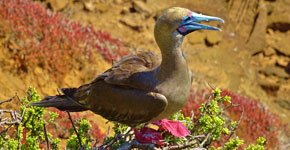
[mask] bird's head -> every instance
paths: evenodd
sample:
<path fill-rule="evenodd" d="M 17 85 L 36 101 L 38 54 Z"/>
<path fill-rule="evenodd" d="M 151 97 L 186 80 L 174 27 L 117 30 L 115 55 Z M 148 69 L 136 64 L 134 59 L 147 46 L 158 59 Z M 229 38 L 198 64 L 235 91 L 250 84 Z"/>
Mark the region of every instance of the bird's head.
<path fill-rule="evenodd" d="M 176 7 L 172 7 L 172 8 L 167 9 L 164 11 L 162 13 L 158 18 L 155 27 L 155 31 L 154 31 L 157 42 L 158 43 L 163 42 L 159 40 L 161 40 L 168 37 L 172 37 L 172 35 L 176 36 L 176 34 L 178 34 L 182 35 L 182 37 L 194 31 L 201 30 L 222 30 L 217 27 L 210 26 L 208 25 L 202 24 L 199 22 L 218 21 L 223 23 L 224 21 L 223 19 L 216 17 L 199 14 L 191 11 L 185 8 Z"/>

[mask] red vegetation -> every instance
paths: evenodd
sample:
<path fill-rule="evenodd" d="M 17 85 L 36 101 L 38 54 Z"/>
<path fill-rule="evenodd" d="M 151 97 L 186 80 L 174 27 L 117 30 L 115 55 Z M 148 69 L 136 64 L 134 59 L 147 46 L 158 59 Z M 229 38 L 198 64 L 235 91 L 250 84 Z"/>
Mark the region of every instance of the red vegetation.
<path fill-rule="evenodd" d="M 244 111 L 240 124 L 236 132 L 237 136 L 244 140 L 246 145 L 250 143 L 255 143 L 256 139 L 261 136 L 266 137 L 267 141 L 266 147 L 271 148 L 277 147 L 279 143 L 279 132 L 283 131 L 283 125 L 281 121 L 277 115 L 273 114 L 260 103 L 255 100 L 227 90 L 222 91 L 222 95 L 227 95 L 232 97 L 232 104 L 237 105 L 229 108 L 225 110 L 227 115 L 233 120 L 238 121 L 241 116 L 243 111 Z M 200 115 L 198 109 L 201 104 L 207 100 L 211 90 L 201 90 L 199 91 L 191 92 L 191 94 L 188 102 L 184 108 L 183 113 L 188 116 L 191 115 L 191 112 L 194 111 L 196 119 Z M 227 137 L 223 137 L 222 141 L 228 138 Z"/>
<path fill-rule="evenodd" d="M 186 105 L 184 106 L 182 111 L 185 116 L 192 116 L 193 112 L 194 114 L 194 118 L 196 118 L 201 115 L 200 114 L 199 108 L 203 102 L 204 103 L 208 98 L 210 93 L 211 95 L 211 91 L 207 89 L 205 89 L 196 91 L 191 90 L 189 98 Z"/>
<path fill-rule="evenodd" d="M 119 40 L 113 38 L 107 33 L 99 31 L 95 31 L 92 26 L 84 27 L 81 24 L 67 20 L 59 13 L 54 13 L 43 7 L 40 3 L 34 2 L 31 0 L 0 0 L 0 19 L 2 23 L 0 23 L 0 31 L 8 35 L 5 42 L 7 47 L 12 54 L 11 57 L 15 61 L 18 68 L 23 71 L 27 71 L 29 67 L 33 67 L 37 65 L 47 70 L 53 74 L 53 77 L 62 75 L 70 70 L 75 62 L 82 64 L 86 62 L 94 63 L 96 61 L 93 54 L 98 53 L 102 54 L 106 60 L 110 61 L 119 57 L 127 54 Z M 1 30 L 1 24 L 3 27 L 2 31 Z"/>

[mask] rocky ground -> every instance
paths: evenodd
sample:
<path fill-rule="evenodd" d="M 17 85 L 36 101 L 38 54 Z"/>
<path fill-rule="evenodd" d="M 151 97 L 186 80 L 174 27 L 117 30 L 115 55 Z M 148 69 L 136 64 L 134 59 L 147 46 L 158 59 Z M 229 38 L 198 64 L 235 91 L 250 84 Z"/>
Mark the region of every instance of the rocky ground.
<path fill-rule="evenodd" d="M 188 8 L 197 12 L 220 17 L 225 20 L 225 24 L 217 24 L 224 30 L 221 32 L 205 31 L 201 31 L 191 34 L 186 38 L 183 46 L 191 69 L 196 74 L 196 82 L 193 86 L 200 88 L 210 85 L 215 87 L 219 87 L 237 92 L 259 100 L 270 108 L 270 110 L 280 115 L 285 122 L 289 122 L 290 114 L 290 15 L 290 0 L 206 0 L 202 1 L 194 0 L 176 0 L 174 1 L 160 0 L 76 0 L 78 1 L 66 0 L 60 1 L 56 0 L 44 0 L 40 2 L 51 10 L 60 12 L 69 19 L 88 25 L 92 25 L 95 29 L 105 31 L 124 42 L 126 47 L 133 52 L 141 50 L 149 50 L 159 52 L 153 36 L 154 23 L 159 13 L 162 9 L 174 6 L 179 6 Z M 51 82 L 41 69 L 35 69 L 33 73 L 27 73 L 23 75 L 18 75 L 14 72 L 8 70 L 1 66 L 0 71 L 0 98 L 5 99 L 17 92 L 21 95 L 30 84 L 40 90 L 42 94 L 56 94 L 55 88 L 63 86 L 77 86 L 83 83 L 92 80 L 87 78 L 85 73 L 73 71 L 66 76 L 63 85 L 59 85 Z M 95 73 L 89 75 L 91 76 L 96 75 L 101 72 L 110 67 L 110 64 L 100 58 L 100 66 Z M 0 60 L 7 58 L 5 51 L 0 50 Z"/>

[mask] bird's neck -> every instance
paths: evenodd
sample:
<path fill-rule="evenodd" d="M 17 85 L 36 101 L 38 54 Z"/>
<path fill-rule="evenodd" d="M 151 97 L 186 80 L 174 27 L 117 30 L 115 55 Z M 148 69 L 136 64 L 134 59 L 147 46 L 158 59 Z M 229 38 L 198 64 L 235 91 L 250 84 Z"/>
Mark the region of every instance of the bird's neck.
<path fill-rule="evenodd" d="M 181 50 L 182 43 L 183 39 L 183 36 L 177 33 L 172 34 L 174 35 L 168 36 L 164 36 L 161 38 L 157 36 L 156 40 L 160 48 L 162 56 L 162 61 L 159 69 L 157 73 L 158 84 L 156 87 L 156 91 L 160 92 L 166 97 L 168 101 L 168 105 L 166 109 L 162 114 L 158 116 L 158 119 L 170 116 L 172 113 L 177 111 L 181 109 L 188 98 L 190 86 L 191 86 L 190 77 L 190 73 L 185 59 Z"/>
<path fill-rule="evenodd" d="M 161 51 L 162 56 L 162 60 L 158 74 L 158 76 L 159 80 L 163 81 L 173 77 L 174 76 L 179 76 L 177 75 L 181 73 L 181 74 L 185 71 L 187 71 L 187 65 L 181 49 L 183 40 L 183 36 L 176 32 L 171 35 L 160 37 L 156 40 Z"/>

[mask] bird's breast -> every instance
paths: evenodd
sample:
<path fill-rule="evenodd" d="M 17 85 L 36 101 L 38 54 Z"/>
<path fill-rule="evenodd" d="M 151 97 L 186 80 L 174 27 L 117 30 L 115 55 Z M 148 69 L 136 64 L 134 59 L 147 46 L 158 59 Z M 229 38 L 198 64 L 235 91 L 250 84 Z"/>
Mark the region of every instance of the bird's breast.
<path fill-rule="evenodd" d="M 164 112 L 163 112 L 154 120 L 161 119 L 165 118 L 169 116 L 170 116 L 181 109 L 183 107 L 189 96 L 190 89 L 191 85 L 191 79 L 189 74 L 190 74 L 188 69 L 186 66 L 186 69 L 181 71 L 178 71 L 178 73 L 168 78 L 164 81 L 157 87 L 159 92 L 166 97 L 167 101 L 168 101 L 168 105 Z"/>

